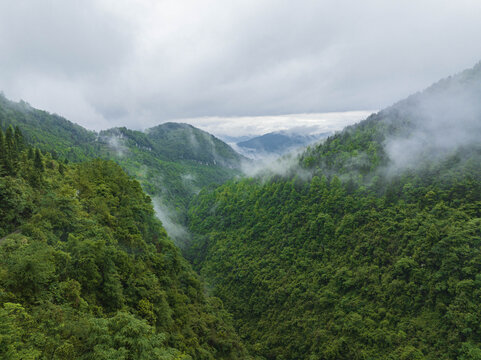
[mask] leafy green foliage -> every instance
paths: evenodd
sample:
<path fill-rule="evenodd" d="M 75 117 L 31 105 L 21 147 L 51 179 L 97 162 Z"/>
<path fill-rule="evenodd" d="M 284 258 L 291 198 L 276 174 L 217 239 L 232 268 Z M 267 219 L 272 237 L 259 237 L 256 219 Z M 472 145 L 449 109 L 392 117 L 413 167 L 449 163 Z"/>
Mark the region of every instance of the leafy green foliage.
<path fill-rule="evenodd" d="M 329 138 L 323 143 L 309 149 L 299 158 L 302 174 L 309 172 L 313 177 L 308 181 L 297 179 L 294 167 L 287 178 L 249 179 L 231 182 L 213 190 L 203 190 L 192 203 L 189 215 L 189 226 L 194 235 L 188 256 L 209 284 L 212 294 L 219 296 L 233 314 L 237 330 L 254 354 L 267 359 L 478 359 L 481 353 L 481 166 L 480 127 L 481 63 L 474 68 L 444 81 Z"/>
<path fill-rule="evenodd" d="M 293 167 L 288 178 L 234 180 L 218 188 L 204 188 L 191 203 L 188 220 L 195 237 L 187 254 L 207 282 L 207 290 L 221 299 L 233 315 L 234 325 L 251 352 L 261 359 L 479 359 L 481 355 L 481 150 L 479 143 L 481 65 L 442 82 L 391 107 L 307 150 L 300 158 L 301 174 L 312 173 L 310 180 L 299 180 Z M 140 180 L 143 188 L 184 211 L 193 193 L 212 182 L 219 183 L 234 175 L 237 159 L 222 143 L 186 125 L 167 124 L 143 133 L 120 128 L 104 132 L 98 137 L 54 116 L 31 109 L 25 103 L 13 104 L 3 99 L 0 108 L 0 274 L 0 355 L 14 359 L 190 359 L 248 359 L 220 299 L 205 296 L 203 285 L 170 241 L 154 216 L 150 198 L 142 192 L 140 183 L 131 179 L 113 162 L 97 160 L 71 166 L 57 160 L 58 154 L 75 162 L 97 156 L 113 159 Z M 26 148 L 20 128 L 25 129 L 25 137 L 40 149 Z M 467 127 L 452 126 L 453 118 Z M 411 139 L 425 140 L 420 147 Z"/>
<path fill-rule="evenodd" d="M 226 144 L 207 133 L 186 124 L 166 123 L 150 129 L 144 133 L 123 128 L 116 128 L 100 132 L 100 139 L 108 148 L 106 157 L 114 159 L 118 163 L 131 175 L 138 179 L 145 191 L 152 196 L 164 206 L 168 207 L 175 215 L 175 221 L 182 224 L 186 222 L 185 216 L 187 206 L 190 200 L 201 188 L 215 184 L 219 185 L 239 174 L 237 169 L 240 165 L 241 157 Z"/>
<path fill-rule="evenodd" d="M 26 148 L 19 131 L 11 130 L 8 138 L 14 139 L 6 154 L 15 164 L 12 171 L 0 175 L 0 235 L 0 353 L 2 358 L 17 359 L 242 359 L 247 356 L 232 327 L 228 316 L 217 299 L 205 297 L 201 282 L 166 235 L 159 221 L 155 218 L 150 198 L 143 193 L 139 183 L 128 176 L 114 162 L 97 160 L 75 165 L 67 165 L 52 159 L 51 154 Z M 1 133 L 2 144 L 8 136 Z"/>
<path fill-rule="evenodd" d="M 85 129 L 59 116 L 35 109 L 23 101 L 15 103 L 0 95 L 0 128 L 6 131 L 5 140 L 7 144 L 1 146 L 10 146 L 15 133 L 11 127 L 17 127 L 24 133 L 27 141 L 45 153 L 50 152 L 53 159 L 62 158 L 74 162 L 78 162 L 99 158 L 114 160 L 129 174 L 139 181 L 143 189 L 163 207 L 167 207 L 173 217 L 172 221 L 182 224 L 186 222 L 187 205 L 192 197 L 203 187 L 215 184 L 219 185 L 239 174 L 239 168 L 242 157 L 233 150 L 228 145 L 209 134 L 186 124 L 168 123 L 160 125 L 143 132 L 120 128 L 115 128 L 97 133 Z M 11 172 L 14 165 L 10 159 L 3 164 L 3 171 Z M 37 167 L 41 172 L 41 164 L 37 162 Z"/>
<path fill-rule="evenodd" d="M 481 344 L 479 325 L 481 283 L 478 276 L 481 269 L 481 169 L 478 162 L 474 168 L 465 169 L 466 173 L 472 172 L 475 176 L 457 180 L 455 187 L 442 187 L 424 179 L 396 179 L 388 184 L 385 194 L 379 195 L 376 189 L 348 189 L 336 178 L 330 181 L 315 177 L 308 183 L 280 180 L 263 184 L 250 180 L 228 184 L 212 192 L 202 192 L 191 208 L 191 229 L 197 234 L 189 255 L 202 274 L 213 286 L 213 294 L 220 297 L 234 316 L 238 331 L 254 352 L 269 359 L 288 359 L 297 358 L 328 359 L 409 358 L 452 359 L 459 355 L 468 344 Z"/>
<path fill-rule="evenodd" d="M 96 134 L 68 121 L 60 116 L 32 108 L 28 103 L 24 102 L 15 103 L 8 100 L 0 93 L 0 127 L 5 129 L 11 126 L 20 128 L 28 143 L 34 145 L 44 152 L 51 151 L 55 154 L 63 158 L 67 158 L 72 161 L 81 161 L 90 158 L 95 157 L 99 150 L 99 146 L 96 142 Z"/>

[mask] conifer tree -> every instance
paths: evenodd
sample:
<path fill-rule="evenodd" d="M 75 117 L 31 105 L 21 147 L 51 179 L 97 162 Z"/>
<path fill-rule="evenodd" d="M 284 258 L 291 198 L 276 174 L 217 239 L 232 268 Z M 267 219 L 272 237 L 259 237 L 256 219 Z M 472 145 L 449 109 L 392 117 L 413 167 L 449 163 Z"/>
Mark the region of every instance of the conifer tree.
<path fill-rule="evenodd" d="M 9 126 L 6 131 L 5 134 L 5 142 L 7 150 L 7 153 L 10 157 L 12 154 L 10 153 L 12 153 L 15 147 L 15 143 L 14 130 L 12 126 Z"/>
<path fill-rule="evenodd" d="M 35 151 L 34 163 L 34 167 L 37 171 L 42 172 L 45 170 L 42 158 L 42 156 L 39 149 L 37 148 Z"/>
<path fill-rule="evenodd" d="M 58 170 L 60 174 L 64 175 L 65 169 L 65 164 L 64 166 L 63 162 L 60 161 L 59 163 Z"/>
<path fill-rule="evenodd" d="M 4 149 L 3 153 L 4 169 L 7 175 L 13 175 L 14 173 L 15 146 L 14 131 L 11 126 L 6 129 L 4 140 Z"/>
<path fill-rule="evenodd" d="M 5 170 L 5 160 L 6 152 L 4 135 L 2 130 L 0 127 L 0 176 L 4 174 Z"/>
<path fill-rule="evenodd" d="M 25 143 L 23 135 L 19 127 L 17 125 L 14 130 L 14 137 L 15 147 L 18 152 L 20 152 L 25 149 Z"/>

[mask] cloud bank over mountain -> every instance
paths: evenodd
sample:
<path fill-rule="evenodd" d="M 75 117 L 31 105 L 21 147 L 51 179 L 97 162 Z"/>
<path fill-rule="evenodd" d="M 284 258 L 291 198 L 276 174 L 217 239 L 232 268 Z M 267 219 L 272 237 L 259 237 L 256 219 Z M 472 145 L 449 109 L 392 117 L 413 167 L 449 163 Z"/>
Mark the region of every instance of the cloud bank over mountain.
<path fill-rule="evenodd" d="M 281 2 L 272 0 L 227 2 L 218 0 L 197 1 L 113 0 L 86 0 L 81 3 L 52 0 L 47 2 L 6 0 L 0 3 L 0 72 L 0 88 L 9 98 L 26 100 L 36 107 L 56 112 L 93 130 L 122 125 L 138 129 L 147 128 L 168 120 L 216 116 L 226 122 L 238 117 L 380 109 L 446 75 L 471 66 L 480 59 L 481 3 L 473 0 L 442 2 L 432 0 L 395 2 L 340 0 Z"/>

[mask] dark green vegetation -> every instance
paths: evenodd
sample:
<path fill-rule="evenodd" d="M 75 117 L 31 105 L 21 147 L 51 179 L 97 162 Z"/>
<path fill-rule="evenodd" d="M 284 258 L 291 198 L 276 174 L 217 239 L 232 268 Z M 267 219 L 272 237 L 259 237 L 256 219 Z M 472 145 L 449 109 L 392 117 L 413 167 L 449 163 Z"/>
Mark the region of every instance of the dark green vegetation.
<path fill-rule="evenodd" d="M 150 129 L 144 133 L 123 128 L 116 128 L 100 132 L 100 141 L 107 146 L 107 157 L 113 159 L 118 163 L 131 175 L 138 179 L 146 192 L 155 197 L 158 202 L 157 206 L 174 212 L 172 220 L 181 224 L 185 223 L 186 208 L 191 198 L 203 187 L 215 184 L 221 184 L 239 173 L 238 169 L 242 158 L 226 144 L 209 134 L 186 124 L 166 123 Z"/>
<path fill-rule="evenodd" d="M 331 137 L 324 143 L 308 150 L 300 157 L 298 166 L 290 169 L 285 177 L 274 176 L 269 179 L 254 179 L 231 182 L 213 190 L 203 190 L 191 205 L 189 227 L 195 234 L 189 255 L 195 266 L 211 285 L 211 292 L 220 297 L 234 317 L 236 328 L 253 353 L 267 359 L 481 359 L 481 143 L 481 65 L 439 83 Z M 310 181 L 301 180 L 296 173 L 310 174 Z"/>
<path fill-rule="evenodd" d="M 214 184 L 218 185 L 239 174 L 238 169 L 243 158 L 227 145 L 210 134 L 186 124 L 166 123 L 142 132 L 119 127 L 97 133 L 85 129 L 59 116 L 32 108 L 25 102 L 13 103 L 0 94 L 0 126 L 4 131 L 11 126 L 20 128 L 28 142 L 45 152 L 50 152 L 54 159 L 58 158 L 76 162 L 99 158 L 114 160 L 130 175 L 138 179 L 144 190 L 153 197 L 159 209 L 166 209 L 174 222 L 185 223 L 186 208 L 191 197 L 203 187 Z"/>
<path fill-rule="evenodd" d="M 168 238 L 159 221 L 155 218 L 150 198 L 143 193 L 138 182 L 132 179 L 116 164 L 110 161 L 96 160 L 70 165 L 52 158 L 51 154 L 27 146 L 20 131 L 10 127 L 0 134 L 0 358 L 6 359 L 245 359 L 246 355 L 219 300 L 206 297 L 201 282 Z"/>
<path fill-rule="evenodd" d="M 0 106 L 0 206 L 0 354 L 7 359 L 248 359 L 235 330 L 257 359 L 481 359 L 481 76 L 481 65 L 440 82 L 305 151 L 285 175 L 231 181 L 219 187 L 199 188 L 233 177 L 240 158 L 215 138 L 184 124 L 164 124 L 145 133 L 119 128 L 95 134 L 58 117 L 1 99 Z M 219 297 L 233 316 L 233 326 L 219 299 L 205 296 L 202 283 L 169 240 L 154 214 L 151 200 L 116 163 L 92 158 L 112 159 L 141 181 L 144 188 L 181 212 L 190 207 L 188 221 L 194 236 L 187 254 L 207 282 L 208 291 Z M 201 193 L 188 203 L 197 190 Z"/>

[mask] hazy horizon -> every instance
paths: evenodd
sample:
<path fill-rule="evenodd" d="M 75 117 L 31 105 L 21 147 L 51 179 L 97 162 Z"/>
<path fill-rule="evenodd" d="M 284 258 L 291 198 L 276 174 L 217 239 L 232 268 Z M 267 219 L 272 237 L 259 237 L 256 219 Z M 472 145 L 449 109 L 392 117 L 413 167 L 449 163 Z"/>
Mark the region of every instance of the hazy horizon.
<path fill-rule="evenodd" d="M 277 116 L 281 124 L 286 114 L 319 114 L 382 109 L 438 80 L 471 67 L 481 59 L 478 35 L 481 31 L 481 3 L 473 0 L 461 0 L 454 3 L 429 0 L 395 3 L 378 0 L 358 1 L 304 0 L 294 3 L 267 0 L 235 2 L 207 1 L 139 1 L 87 0 L 80 3 L 51 0 L 46 2 L 6 0 L 0 3 L 0 52 L 0 89 L 9 98 L 16 101 L 23 99 L 35 107 L 56 113 L 87 128 L 96 130 L 119 126 L 143 129 L 168 121 L 218 119 L 224 127 L 231 123 L 233 128 L 226 133 L 238 131 L 240 118 L 249 126 L 256 126 Z M 298 117 L 289 116 L 295 127 Z"/>

